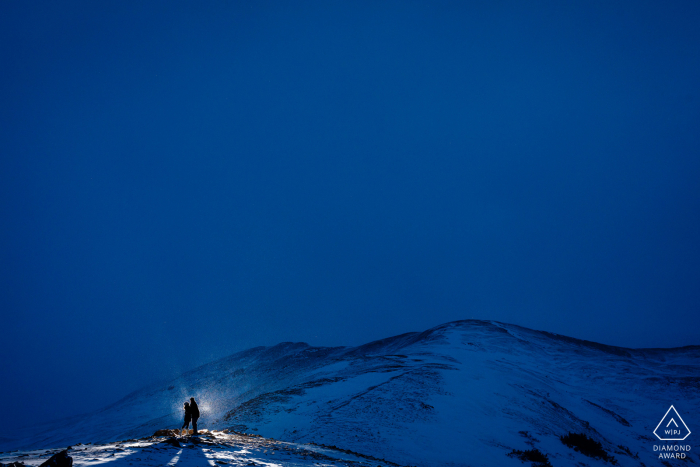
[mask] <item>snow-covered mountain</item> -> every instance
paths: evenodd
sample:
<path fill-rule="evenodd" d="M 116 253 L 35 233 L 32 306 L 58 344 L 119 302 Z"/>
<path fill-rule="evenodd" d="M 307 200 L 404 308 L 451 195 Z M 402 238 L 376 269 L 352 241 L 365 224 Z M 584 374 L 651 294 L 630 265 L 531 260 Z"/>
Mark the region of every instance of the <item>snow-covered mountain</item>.
<path fill-rule="evenodd" d="M 662 443 L 652 433 L 672 403 L 692 431 L 700 417 L 700 346 L 671 349 L 630 349 L 608 346 L 492 321 L 467 320 L 444 324 L 420 333 L 408 333 L 356 347 L 317 348 L 299 342 L 250 349 L 193 370 L 164 385 L 139 390 L 101 411 L 41 427 L 32 433 L 18 434 L 22 439 L 0 443 L 0 449 L 54 447 L 149 436 L 159 429 L 180 427 L 182 403 L 192 395 L 198 400 L 202 414 L 199 427 L 219 430 L 226 428 L 290 442 L 333 446 L 406 465 L 429 466 L 465 466 L 522 465 L 517 456 L 506 456 L 514 450 L 536 449 L 548 455 L 552 465 L 602 465 L 613 461 L 588 457 L 562 443 L 559 436 L 580 432 L 601 443 L 602 448 L 622 466 L 661 465 L 653 446 Z M 700 463 L 692 433 L 683 443 L 692 447 L 686 459 Z"/>

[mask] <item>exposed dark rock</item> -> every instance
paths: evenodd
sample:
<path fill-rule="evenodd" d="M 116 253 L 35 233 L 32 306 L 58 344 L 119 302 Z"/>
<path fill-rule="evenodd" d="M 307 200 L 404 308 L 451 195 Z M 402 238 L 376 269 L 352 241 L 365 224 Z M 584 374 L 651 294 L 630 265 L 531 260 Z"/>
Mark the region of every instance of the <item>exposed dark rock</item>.
<path fill-rule="evenodd" d="M 38 467 L 72 467 L 73 463 L 72 457 L 68 455 L 68 450 L 64 450 L 52 456 L 52 457 Z"/>
<path fill-rule="evenodd" d="M 589 437 L 583 433 L 568 433 L 567 435 L 559 437 L 562 443 L 578 452 L 592 458 L 599 458 L 614 465 L 617 465 L 617 460 L 606 452 L 603 448 L 601 443 Z"/>
<path fill-rule="evenodd" d="M 515 457 L 519 459 L 523 462 L 532 462 L 532 467 L 552 467 L 551 463 L 549 462 L 548 455 L 543 453 L 537 449 L 534 448 L 529 450 L 524 451 L 518 450 L 514 450 L 506 456 L 510 457 Z"/>

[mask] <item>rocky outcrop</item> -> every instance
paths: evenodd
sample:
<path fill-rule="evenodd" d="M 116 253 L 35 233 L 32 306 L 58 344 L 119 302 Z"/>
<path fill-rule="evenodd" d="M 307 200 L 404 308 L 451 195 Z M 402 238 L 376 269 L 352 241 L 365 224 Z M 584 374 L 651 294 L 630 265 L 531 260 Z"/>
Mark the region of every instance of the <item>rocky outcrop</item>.
<path fill-rule="evenodd" d="M 68 455 L 68 451 L 64 450 L 54 455 L 49 459 L 40 465 L 39 467 L 72 467 L 73 463 L 72 457 Z"/>

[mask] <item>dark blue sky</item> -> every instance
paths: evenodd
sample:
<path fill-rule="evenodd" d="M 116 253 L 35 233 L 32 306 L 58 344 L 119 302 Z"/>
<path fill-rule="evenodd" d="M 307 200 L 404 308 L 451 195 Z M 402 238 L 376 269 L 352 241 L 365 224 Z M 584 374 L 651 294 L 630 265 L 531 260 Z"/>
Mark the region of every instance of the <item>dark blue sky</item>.
<path fill-rule="evenodd" d="M 353 345 L 462 318 L 494 319 L 610 344 L 635 347 L 667 347 L 700 343 L 700 3 L 696 2 L 304 2 L 3 2 L 0 6 L 0 309 L 3 331 L 0 366 L 4 419 L 17 426 L 96 409 L 149 382 L 251 346 L 301 340 L 316 345 Z"/>

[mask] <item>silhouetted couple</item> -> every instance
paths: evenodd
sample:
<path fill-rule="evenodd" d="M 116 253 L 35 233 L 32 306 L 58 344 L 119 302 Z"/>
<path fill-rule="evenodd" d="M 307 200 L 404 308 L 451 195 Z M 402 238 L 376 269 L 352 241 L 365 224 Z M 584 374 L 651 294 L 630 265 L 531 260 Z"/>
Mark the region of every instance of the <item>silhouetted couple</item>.
<path fill-rule="evenodd" d="M 184 406 L 185 414 L 184 423 L 181 429 L 189 429 L 190 420 L 192 422 L 193 434 L 197 434 L 197 421 L 200 415 L 198 407 L 194 397 L 191 397 L 189 403 L 185 401 Z"/>

